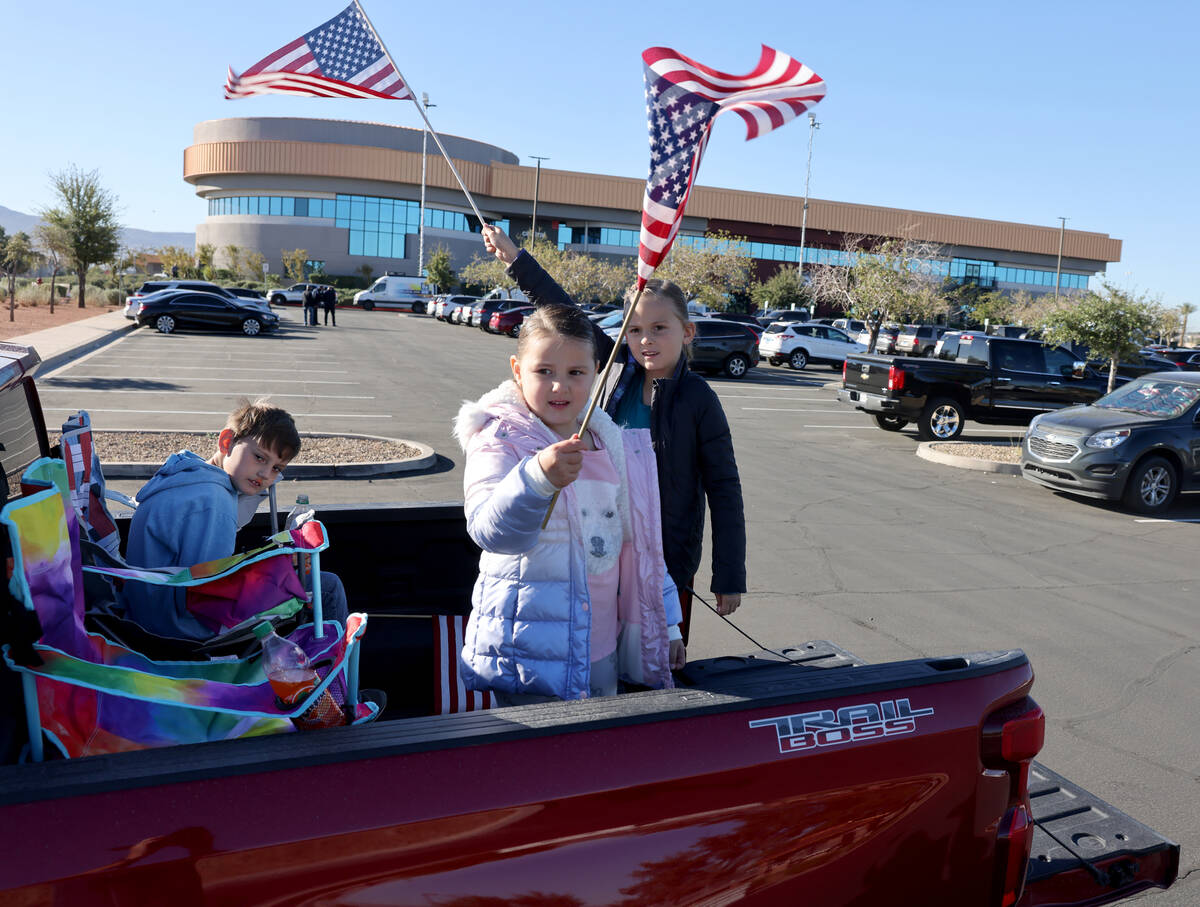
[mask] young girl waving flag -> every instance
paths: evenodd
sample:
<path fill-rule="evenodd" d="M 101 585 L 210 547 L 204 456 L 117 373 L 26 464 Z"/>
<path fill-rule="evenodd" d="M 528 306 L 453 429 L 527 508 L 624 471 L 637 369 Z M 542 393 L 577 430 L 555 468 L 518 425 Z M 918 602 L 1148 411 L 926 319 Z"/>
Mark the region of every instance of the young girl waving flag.
<path fill-rule="evenodd" d="M 622 431 L 607 415 L 596 411 L 583 438 L 577 433 L 596 373 L 596 353 L 590 321 L 574 306 L 543 306 L 524 321 L 517 352 L 510 360 L 513 377 L 476 402 L 463 404 L 455 424 L 455 435 L 466 452 L 465 507 L 469 534 L 483 550 L 462 655 L 464 681 L 471 689 L 492 689 L 503 705 L 547 697 L 570 699 L 616 694 L 619 679 L 656 688 L 672 687 L 670 667 L 683 665 L 678 595 L 663 562 L 656 464 L 647 431 Z M 554 492 L 562 492 L 545 529 L 541 527 Z"/>
<path fill-rule="evenodd" d="M 742 493 L 729 426 L 719 399 L 706 381 L 688 369 L 686 348 L 694 333 L 682 291 L 670 281 L 650 279 L 629 322 L 626 348 L 621 350 L 599 402 L 620 426 L 649 428 L 656 456 L 661 500 L 664 557 L 669 572 L 682 593 L 685 627 L 691 607 L 690 588 L 701 560 L 706 499 L 712 516 L 712 589 L 719 614 L 730 614 L 737 608 L 746 589 L 746 537 Z M 549 303 L 573 304 L 567 295 L 527 252 L 519 250 L 503 231 L 485 225 L 483 235 L 486 249 L 502 261 L 535 306 Z M 606 360 L 613 343 L 596 327 L 597 345 L 601 361 Z"/>

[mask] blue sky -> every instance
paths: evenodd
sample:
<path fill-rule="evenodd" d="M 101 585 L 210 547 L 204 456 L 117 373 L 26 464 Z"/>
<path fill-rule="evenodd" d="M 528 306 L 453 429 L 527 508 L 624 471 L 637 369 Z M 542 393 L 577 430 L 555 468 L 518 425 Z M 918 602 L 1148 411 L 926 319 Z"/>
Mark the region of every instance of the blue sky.
<path fill-rule="evenodd" d="M 1069 228 L 1101 232 L 1123 240 L 1123 257 L 1107 273 L 1116 284 L 1160 297 L 1167 306 L 1200 301 L 1192 288 L 1200 191 L 1194 171 L 1200 134 L 1193 47 L 1200 17 L 1195 4 L 1082 2 L 782 4 L 774 1 L 549 3 L 400 3 L 364 0 L 366 9 L 411 86 L 430 95 L 434 128 L 500 145 L 532 164 L 529 155 L 548 155 L 547 167 L 644 178 L 648 163 L 639 54 L 661 43 L 725 72 L 748 72 L 765 42 L 804 61 L 828 82 L 828 97 L 818 105 L 811 194 L 817 198 L 1055 226 L 1066 215 Z M 150 230 L 194 230 L 204 207 L 181 177 L 183 152 L 200 120 L 237 116 L 302 116 L 376 121 L 418 127 L 420 118 L 410 102 L 321 100 L 274 96 L 226 102 L 221 89 L 227 65 L 240 70 L 344 8 L 343 0 L 264 0 L 171 4 L 118 0 L 103 5 L 68 1 L 17 5 L 5 13 L 5 141 L 0 144 L 0 205 L 30 213 L 52 202 L 48 174 L 71 164 L 100 171 L 104 184 L 119 196 L 124 224 Z M 808 131 L 803 119 L 747 144 L 739 120 L 719 120 L 700 172 L 701 184 L 802 196 Z"/>

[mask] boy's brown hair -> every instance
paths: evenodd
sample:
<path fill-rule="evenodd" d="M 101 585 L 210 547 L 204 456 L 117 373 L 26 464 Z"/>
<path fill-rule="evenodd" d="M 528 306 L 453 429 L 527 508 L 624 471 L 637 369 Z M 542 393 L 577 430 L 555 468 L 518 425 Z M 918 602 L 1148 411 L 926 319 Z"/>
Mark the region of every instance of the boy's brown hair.
<path fill-rule="evenodd" d="M 301 440 L 292 416 L 283 409 L 270 405 L 264 397 L 255 401 L 243 400 L 240 406 L 228 417 L 225 428 L 234 434 L 233 443 L 246 439 L 252 439 L 275 453 L 281 459 L 291 461 L 301 450 Z"/>

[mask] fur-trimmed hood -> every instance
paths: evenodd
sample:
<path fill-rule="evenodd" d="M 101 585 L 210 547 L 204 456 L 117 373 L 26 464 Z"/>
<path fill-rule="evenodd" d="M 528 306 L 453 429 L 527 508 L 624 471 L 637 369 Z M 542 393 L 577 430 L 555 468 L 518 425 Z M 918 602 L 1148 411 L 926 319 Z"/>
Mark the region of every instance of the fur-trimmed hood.
<path fill-rule="evenodd" d="M 464 401 L 454 421 L 453 434 L 465 453 L 475 437 L 496 419 L 511 419 L 514 423 L 527 426 L 543 436 L 546 443 L 554 443 L 561 439 L 535 414 L 530 410 L 515 382 L 511 378 L 485 394 L 477 401 Z M 621 479 L 621 487 L 618 502 L 626 537 L 630 530 L 628 490 L 626 475 L 626 451 L 621 428 L 598 406 L 593 413 L 587 428 L 598 436 Z"/>

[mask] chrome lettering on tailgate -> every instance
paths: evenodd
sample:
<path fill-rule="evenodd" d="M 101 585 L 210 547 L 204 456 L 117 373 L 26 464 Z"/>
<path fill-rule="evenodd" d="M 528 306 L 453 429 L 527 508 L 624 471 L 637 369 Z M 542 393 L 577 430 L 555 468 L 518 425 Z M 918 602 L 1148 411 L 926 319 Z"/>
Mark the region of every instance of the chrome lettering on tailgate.
<path fill-rule="evenodd" d="M 821 710 L 774 718 L 760 719 L 748 722 L 750 727 L 773 727 L 776 731 L 780 753 L 784 754 L 853 742 L 911 733 L 915 731 L 918 718 L 933 716 L 934 708 L 913 709 L 908 698 L 843 707 L 837 710 Z"/>

